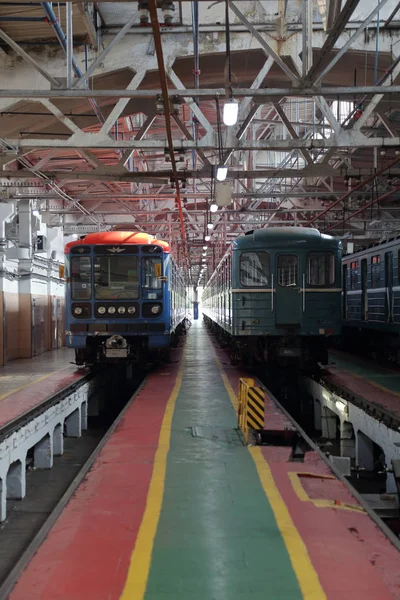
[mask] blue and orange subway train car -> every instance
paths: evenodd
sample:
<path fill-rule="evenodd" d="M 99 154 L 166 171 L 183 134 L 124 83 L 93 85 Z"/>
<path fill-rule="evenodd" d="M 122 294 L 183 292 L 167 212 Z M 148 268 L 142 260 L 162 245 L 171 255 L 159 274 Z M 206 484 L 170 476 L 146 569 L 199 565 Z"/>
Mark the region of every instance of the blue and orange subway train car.
<path fill-rule="evenodd" d="M 205 287 L 202 302 L 205 319 L 217 333 L 219 337 L 231 346 L 233 358 L 253 362 L 297 366 L 314 369 L 318 362 L 326 363 L 329 340 L 341 334 L 341 241 L 331 236 L 322 234 L 317 229 L 296 227 L 258 229 L 248 232 L 233 242 Z"/>
<path fill-rule="evenodd" d="M 75 349 L 77 365 L 94 364 L 110 361 L 131 362 L 159 357 L 166 358 L 171 344 L 182 331 L 187 314 L 187 293 L 184 279 L 180 270 L 171 255 L 168 243 L 141 232 L 112 231 L 88 234 L 82 239 L 67 244 L 65 248 L 66 285 L 66 346 Z"/>

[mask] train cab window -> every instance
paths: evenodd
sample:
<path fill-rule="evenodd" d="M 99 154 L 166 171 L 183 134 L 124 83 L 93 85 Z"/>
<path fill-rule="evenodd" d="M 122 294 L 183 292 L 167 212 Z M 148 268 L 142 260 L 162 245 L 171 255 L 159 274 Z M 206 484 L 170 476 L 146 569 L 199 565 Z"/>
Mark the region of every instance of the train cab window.
<path fill-rule="evenodd" d="M 281 287 L 289 287 L 298 285 L 298 257 L 295 255 L 280 255 L 278 258 L 278 282 Z"/>
<path fill-rule="evenodd" d="M 138 262 L 138 256 L 95 256 L 94 263 L 95 295 L 95 299 L 137 299 L 139 295 Z"/>
<path fill-rule="evenodd" d="M 243 252 L 240 257 L 240 282 L 242 286 L 251 287 L 261 287 L 268 286 L 269 282 L 270 268 L 270 260 L 268 252 Z"/>
<path fill-rule="evenodd" d="M 162 262 L 161 257 L 157 257 L 142 257 L 142 294 L 144 299 L 162 299 L 162 282 L 161 278 L 162 274 Z M 178 278 L 176 277 L 175 289 L 177 290 Z"/>
<path fill-rule="evenodd" d="M 308 255 L 307 264 L 307 285 L 314 286 L 328 286 L 334 284 L 335 280 L 335 263 L 334 254 L 327 252 L 313 252 Z"/>
<path fill-rule="evenodd" d="M 71 296 L 72 300 L 91 300 L 91 258 L 87 256 L 71 257 Z"/>
<path fill-rule="evenodd" d="M 358 285 L 358 269 L 359 265 L 358 261 L 352 261 L 350 265 L 350 289 L 354 290 L 357 289 Z"/>
<path fill-rule="evenodd" d="M 381 269 L 380 265 L 381 259 L 380 255 L 376 255 L 376 256 L 371 257 L 371 286 L 372 288 L 376 288 L 380 287 Z"/>

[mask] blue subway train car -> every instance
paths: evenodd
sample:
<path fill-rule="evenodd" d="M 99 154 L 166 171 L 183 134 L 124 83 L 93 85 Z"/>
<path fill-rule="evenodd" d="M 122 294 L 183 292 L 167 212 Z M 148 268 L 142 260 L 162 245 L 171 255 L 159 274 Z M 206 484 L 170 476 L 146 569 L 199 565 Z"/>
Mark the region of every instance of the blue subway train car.
<path fill-rule="evenodd" d="M 170 346 L 183 327 L 186 316 L 187 301 L 185 281 L 170 253 L 169 244 L 144 233 L 112 231 L 88 234 L 83 239 L 67 244 L 65 249 L 66 277 L 66 346 L 75 349 L 77 365 L 100 363 L 110 361 L 133 362 L 154 357 L 167 357 Z"/>
<path fill-rule="evenodd" d="M 297 364 L 303 367 L 314 367 L 318 362 L 327 363 L 328 339 L 341 333 L 341 242 L 332 236 L 321 234 L 317 229 L 294 227 L 262 229 L 251 231 L 236 240 L 228 250 L 205 287 L 202 302 L 205 319 L 217 333 L 220 338 L 231 346 L 233 358 L 260 363 Z"/>
<path fill-rule="evenodd" d="M 343 322 L 344 342 L 347 349 L 351 348 L 356 350 L 361 349 L 395 362 L 400 362 L 400 238 L 399 237 L 375 244 L 343 257 Z"/>

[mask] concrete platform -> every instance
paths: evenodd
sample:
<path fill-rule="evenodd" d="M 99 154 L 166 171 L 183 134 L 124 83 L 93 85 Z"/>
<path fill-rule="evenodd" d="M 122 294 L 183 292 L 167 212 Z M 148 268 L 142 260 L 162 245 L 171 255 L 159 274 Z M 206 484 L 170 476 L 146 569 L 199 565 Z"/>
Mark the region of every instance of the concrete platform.
<path fill-rule="evenodd" d="M 391 411 L 395 414 L 400 417 L 400 370 L 395 367 L 389 368 L 382 367 L 368 360 L 352 356 L 346 353 L 336 351 L 330 355 L 331 364 L 325 368 L 328 375 L 327 379 L 333 383 L 342 387 L 352 394 L 358 395 L 368 401 L 373 402 Z"/>
<path fill-rule="evenodd" d="M 70 363 L 74 360 L 74 351 L 66 348 L 62 348 L 45 353 L 30 359 L 18 359 L 0 368 L 0 427 L 43 402 L 45 400 L 64 388 L 78 380 L 83 376 L 84 372 L 77 370 L 76 366 Z"/>
<path fill-rule="evenodd" d="M 11 600 L 118 600 L 246 600 L 252 598 L 270 598 L 274 600 L 315 600 L 347 598 L 354 600 L 386 600 L 400 597 L 399 554 L 319 457 L 312 452 L 307 454 L 305 463 L 287 462 L 290 449 L 283 447 L 245 447 L 236 430 L 236 388 L 239 373 L 227 363 L 223 353 L 215 348 L 205 329 L 196 321 L 189 333 L 181 361 L 177 350 L 171 365 L 151 375 L 98 457 L 93 467 L 21 577 L 10 596 Z M 286 423 L 273 405 L 266 405 L 270 421 L 280 427 Z"/>

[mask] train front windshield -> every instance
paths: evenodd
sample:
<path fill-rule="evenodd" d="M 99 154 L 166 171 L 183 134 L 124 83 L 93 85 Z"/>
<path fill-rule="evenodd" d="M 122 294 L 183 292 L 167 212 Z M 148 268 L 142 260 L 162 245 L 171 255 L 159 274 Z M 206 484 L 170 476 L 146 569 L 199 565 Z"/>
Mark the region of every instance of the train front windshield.
<path fill-rule="evenodd" d="M 94 258 L 94 271 L 95 299 L 113 299 L 120 298 L 139 299 L 139 287 L 138 260 L 138 256 L 98 256 Z"/>
<path fill-rule="evenodd" d="M 139 271 L 140 267 L 139 256 L 94 256 L 93 262 L 94 272 L 94 300 L 128 299 L 137 300 L 140 295 L 140 285 L 142 285 L 142 298 L 147 299 L 162 299 L 162 282 L 160 278 L 162 274 L 162 257 L 142 257 L 141 262 L 141 277 Z M 82 257 L 73 257 L 71 261 L 71 300 L 90 300 L 92 296 L 92 257 L 86 256 Z"/>

